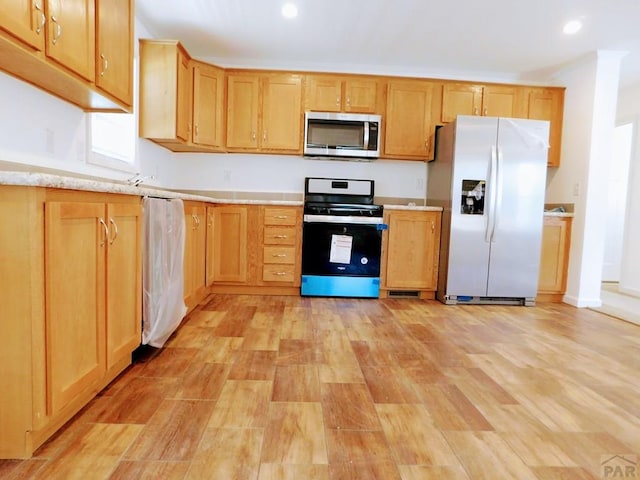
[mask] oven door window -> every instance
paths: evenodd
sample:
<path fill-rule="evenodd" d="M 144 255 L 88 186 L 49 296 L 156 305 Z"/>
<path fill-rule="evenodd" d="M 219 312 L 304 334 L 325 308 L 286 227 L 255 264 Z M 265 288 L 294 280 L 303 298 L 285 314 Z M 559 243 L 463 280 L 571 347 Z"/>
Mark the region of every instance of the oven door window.
<path fill-rule="evenodd" d="M 381 241 L 382 234 L 375 225 L 361 225 L 322 223 L 305 223 L 303 227 L 302 270 L 303 275 L 338 275 L 379 277 L 380 271 Z"/>

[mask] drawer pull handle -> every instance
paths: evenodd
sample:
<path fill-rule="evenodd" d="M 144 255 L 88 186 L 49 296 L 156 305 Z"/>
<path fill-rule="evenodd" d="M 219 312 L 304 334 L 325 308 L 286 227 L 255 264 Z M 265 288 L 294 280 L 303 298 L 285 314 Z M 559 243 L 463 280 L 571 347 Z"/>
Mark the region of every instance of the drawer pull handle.
<path fill-rule="evenodd" d="M 288 256 L 285 254 L 272 254 L 272 257 L 279 258 L 283 258 Z"/>
<path fill-rule="evenodd" d="M 287 219 L 290 218 L 286 215 L 277 215 L 273 218 L 280 219 Z"/>
<path fill-rule="evenodd" d="M 280 239 L 284 239 L 288 238 L 288 235 L 274 235 L 273 238 Z"/>
<path fill-rule="evenodd" d="M 274 275 L 279 276 L 284 276 L 288 274 L 285 272 L 274 272 Z"/>

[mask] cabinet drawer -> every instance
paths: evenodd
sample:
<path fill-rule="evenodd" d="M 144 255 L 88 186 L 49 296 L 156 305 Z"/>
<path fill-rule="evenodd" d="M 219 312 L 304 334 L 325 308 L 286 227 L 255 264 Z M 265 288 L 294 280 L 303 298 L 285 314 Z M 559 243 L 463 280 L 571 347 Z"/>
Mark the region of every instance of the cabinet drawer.
<path fill-rule="evenodd" d="M 297 232 L 296 228 L 288 227 L 278 227 L 268 226 L 264 228 L 264 244 L 269 245 L 295 245 L 297 236 Z"/>
<path fill-rule="evenodd" d="M 284 208 L 266 207 L 264 211 L 264 225 L 296 225 L 297 219 L 296 211 L 291 208 Z"/>
<path fill-rule="evenodd" d="M 295 265 L 264 265 L 263 270 L 263 281 L 270 282 L 288 282 L 290 283 L 294 281 Z"/>
<path fill-rule="evenodd" d="M 264 264 L 295 264 L 295 247 L 290 247 L 268 246 L 263 248 L 263 260 Z"/>

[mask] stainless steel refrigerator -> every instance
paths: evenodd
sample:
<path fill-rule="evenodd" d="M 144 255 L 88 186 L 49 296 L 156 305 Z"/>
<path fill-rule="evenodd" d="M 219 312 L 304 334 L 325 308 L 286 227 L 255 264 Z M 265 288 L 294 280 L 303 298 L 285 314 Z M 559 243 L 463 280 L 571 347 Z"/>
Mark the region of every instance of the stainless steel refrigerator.
<path fill-rule="evenodd" d="M 446 304 L 489 303 L 525 305 L 534 305 L 538 282 L 545 192 L 549 128 L 549 122 L 543 121 L 492 117 L 458 116 L 456 121 L 438 129 L 436 159 L 428 165 L 427 199 L 429 204 L 443 207 L 437 298 Z"/>

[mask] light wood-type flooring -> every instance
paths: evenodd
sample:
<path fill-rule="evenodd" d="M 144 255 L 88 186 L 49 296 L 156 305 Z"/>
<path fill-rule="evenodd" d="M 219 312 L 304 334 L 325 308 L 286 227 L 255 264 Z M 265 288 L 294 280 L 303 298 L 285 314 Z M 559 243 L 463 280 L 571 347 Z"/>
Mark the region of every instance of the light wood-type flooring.
<path fill-rule="evenodd" d="M 536 307 L 480 306 L 446 306 L 434 301 L 411 299 L 376 300 L 212 295 L 188 316 L 164 349 L 146 353 L 27 461 L 0 460 L 0 479 L 184 479 L 317 480 L 370 479 L 391 480 L 462 479 L 555 480 L 615 478 L 604 474 L 633 470 L 640 452 L 640 327 L 594 311 L 561 304 L 540 304 Z"/>

